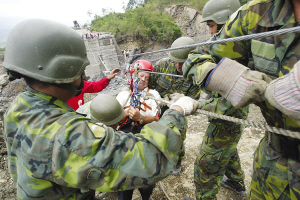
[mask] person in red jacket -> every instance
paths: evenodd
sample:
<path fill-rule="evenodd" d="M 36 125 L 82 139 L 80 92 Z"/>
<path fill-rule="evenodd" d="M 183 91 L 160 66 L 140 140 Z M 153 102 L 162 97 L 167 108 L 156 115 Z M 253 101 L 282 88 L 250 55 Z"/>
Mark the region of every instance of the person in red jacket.
<path fill-rule="evenodd" d="M 109 76 L 105 77 L 100 80 L 96 81 L 90 81 L 84 80 L 84 87 L 80 95 L 72 97 L 67 103 L 67 104 L 75 110 L 76 110 L 81 106 L 84 104 L 84 94 L 87 93 L 96 93 L 101 91 L 107 87 L 108 86 L 111 79 L 115 78 L 116 74 L 122 70 L 120 68 L 116 68 L 112 70 Z"/>

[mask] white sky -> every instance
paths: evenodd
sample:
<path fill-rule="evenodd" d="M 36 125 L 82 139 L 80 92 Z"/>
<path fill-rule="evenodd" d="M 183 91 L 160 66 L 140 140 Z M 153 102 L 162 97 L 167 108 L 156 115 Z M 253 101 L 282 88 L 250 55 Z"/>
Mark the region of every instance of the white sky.
<path fill-rule="evenodd" d="M 110 8 L 116 12 L 124 12 L 122 8 L 124 5 L 126 6 L 129 0 L 67 0 L 0 0 L 0 27 L 7 26 L 12 27 L 19 22 L 26 19 L 35 18 L 47 19 L 59 22 L 69 26 L 73 26 L 73 21 L 76 20 L 81 26 L 87 22 L 91 22 L 95 14 L 102 16 L 102 8 L 106 9 Z M 87 13 L 90 11 L 93 13 L 90 18 Z"/>

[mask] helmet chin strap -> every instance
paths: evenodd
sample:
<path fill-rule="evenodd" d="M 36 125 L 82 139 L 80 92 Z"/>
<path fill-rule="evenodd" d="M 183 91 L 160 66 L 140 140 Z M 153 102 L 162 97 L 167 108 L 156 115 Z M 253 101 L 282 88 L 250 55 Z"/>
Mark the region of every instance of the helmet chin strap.
<path fill-rule="evenodd" d="M 72 84 L 68 83 L 61 84 L 53 83 L 49 83 L 49 84 L 54 86 L 57 87 L 67 90 L 71 91 L 75 91 L 78 93 L 74 96 L 79 96 L 81 94 L 82 90 L 84 87 L 84 78 L 82 78 L 86 75 L 85 74 L 84 72 L 81 76 L 81 82 L 79 87 L 76 86 Z"/>
<path fill-rule="evenodd" d="M 217 32 L 219 32 L 222 28 L 224 25 L 225 24 L 217 24 Z"/>

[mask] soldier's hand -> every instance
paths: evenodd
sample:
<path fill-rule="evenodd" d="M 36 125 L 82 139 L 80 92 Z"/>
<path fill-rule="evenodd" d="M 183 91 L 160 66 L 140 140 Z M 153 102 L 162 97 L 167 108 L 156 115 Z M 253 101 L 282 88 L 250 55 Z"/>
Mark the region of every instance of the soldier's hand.
<path fill-rule="evenodd" d="M 300 89 L 300 83 L 299 79 L 300 75 L 300 61 L 298 61 L 294 66 L 292 70 L 287 74 L 279 78 L 274 80 L 269 84 L 264 92 L 264 98 L 268 100 L 268 102 L 279 110 L 283 113 L 288 116 L 294 120 L 300 125 L 300 112 L 299 107 L 300 101 L 299 103 L 300 95 L 299 91 Z"/>
<path fill-rule="evenodd" d="M 182 97 L 184 96 L 184 94 L 178 93 L 174 93 L 170 95 L 171 100 L 170 101 L 171 104 L 174 103 Z"/>
<path fill-rule="evenodd" d="M 199 106 L 200 109 L 200 105 L 201 106 L 199 102 L 189 97 L 186 96 L 182 97 L 170 106 L 171 110 L 173 106 L 179 106 L 183 109 L 183 113 L 184 115 L 188 115 L 192 114 L 196 111 Z"/>
<path fill-rule="evenodd" d="M 267 75 L 261 72 L 250 70 L 250 69 L 235 61 L 228 58 L 223 58 L 209 75 L 206 81 L 205 86 L 207 90 L 217 92 L 230 101 L 234 107 L 242 108 L 252 103 L 258 102 L 264 100 L 263 94 L 268 84 L 271 80 Z"/>

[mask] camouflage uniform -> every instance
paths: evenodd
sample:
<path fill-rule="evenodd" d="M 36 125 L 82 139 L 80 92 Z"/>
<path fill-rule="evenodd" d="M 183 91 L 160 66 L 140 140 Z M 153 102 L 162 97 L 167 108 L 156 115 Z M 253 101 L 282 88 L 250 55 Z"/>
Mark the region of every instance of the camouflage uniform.
<path fill-rule="evenodd" d="M 200 98 L 200 94 L 201 90 L 200 90 L 199 86 L 194 86 L 193 83 L 188 82 L 183 79 L 183 78 L 171 76 L 164 76 L 156 74 L 151 74 L 148 87 L 157 90 L 162 98 L 167 97 L 171 94 L 176 93 L 180 93 L 190 97 L 196 100 Z M 167 58 L 162 58 L 164 59 L 159 60 L 154 67 L 154 68 L 153 72 L 157 72 L 171 74 L 179 74 L 176 69 L 176 67 L 174 63 L 171 59 Z M 182 150 L 179 156 L 181 160 L 184 159 L 185 155 L 185 151 L 184 142 L 182 145 Z M 186 137 L 186 135 L 184 135 L 183 142 Z"/>
<path fill-rule="evenodd" d="M 251 0 L 239 0 L 241 5 L 243 5 L 250 1 Z"/>
<path fill-rule="evenodd" d="M 215 199 L 222 179 L 226 175 L 230 180 L 238 182 L 245 179 L 244 173 L 241 167 L 240 159 L 237 150 L 237 145 L 244 127 L 243 125 L 230 122 L 219 119 L 209 118 L 210 123 L 203 139 L 201 147 L 194 166 L 194 177 L 196 189 L 196 199 Z M 203 106 L 203 109 L 208 111 L 226 115 L 242 119 L 247 119 L 248 111 L 248 106 L 242 109 L 237 109 L 232 106 L 230 102 L 216 93 L 208 100 L 204 101 L 200 101 Z"/>
<path fill-rule="evenodd" d="M 299 141 L 273 133 L 267 132 L 265 137 L 261 141 L 256 151 L 254 161 L 254 171 L 251 184 L 250 199 L 300 199 L 300 186 L 298 183 L 300 180 L 300 171 L 298 167 L 300 165 L 299 152 Z M 286 34 L 250 40 L 231 43 L 213 45 L 209 47 L 209 53 L 217 62 L 223 57 L 227 57 L 233 59 L 250 68 L 267 74 L 274 78 L 282 76 L 290 72 L 294 65 L 299 60 L 300 52 L 299 33 L 290 33 Z M 281 0 L 254 0 L 243 6 L 239 11 L 232 15 L 226 23 L 222 32 L 214 36 L 213 40 L 241 36 L 247 34 L 257 33 L 298 26 L 299 24 L 295 19 L 292 2 Z M 300 132 L 300 126 L 293 120 L 278 110 L 266 101 L 256 103 L 261 109 L 263 115 L 269 125 Z M 210 64 L 208 62 L 202 63 L 206 58 L 198 60 L 197 66 L 197 70 L 195 82 L 197 82 L 197 74 L 204 71 Z M 186 62 L 183 68 L 188 67 L 189 63 Z M 204 89 L 204 85 L 200 85 Z"/>
<path fill-rule="evenodd" d="M 103 192 L 110 192 L 147 186 L 164 178 L 173 170 L 177 162 L 180 149 L 181 137 L 186 131 L 186 118 L 176 110 L 167 110 L 161 120 L 146 125 L 140 134 L 133 135 L 115 131 L 111 128 L 104 128 L 94 123 L 87 118 L 74 112 L 72 108 L 62 101 L 46 94 L 30 89 L 17 97 L 5 114 L 4 127 L 4 133 L 8 151 L 9 169 L 13 179 L 17 182 L 17 199 L 94 199 L 95 190 Z"/>
<path fill-rule="evenodd" d="M 192 98 L 197 100 L 200 96 L 200 91 L 201 93 L 199 86 L 195 86 L 191 83 L 184 80 L 183 78 L 171 76 L 164 76 L 157 74 L 151 74 L 149 82 L 149 88 L 154 89 L 159 92 L 162 98 L 174 93 L 181 93 Z M 171 59 L 167 58 L 166 58 L 159 60 L 154 67 L 154 72 L 166 73 L 169 74 L 180 75 L 177 71 L 174 63 Z"/>

